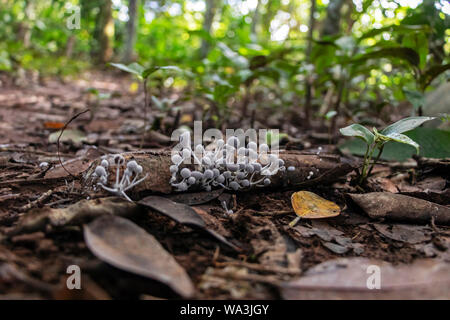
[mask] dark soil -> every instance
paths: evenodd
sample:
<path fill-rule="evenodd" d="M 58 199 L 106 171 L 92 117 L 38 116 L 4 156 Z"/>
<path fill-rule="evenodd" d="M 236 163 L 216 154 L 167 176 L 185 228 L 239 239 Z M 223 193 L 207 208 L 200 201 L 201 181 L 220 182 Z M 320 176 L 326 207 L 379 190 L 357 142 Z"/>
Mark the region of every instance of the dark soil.
<path fill-rule="evenodd" d="M 91 120 L 88 113 L 75 120 L 68 129 L 80 129 L 86 136 L 83 142 L 61 142 L 62 159 L 67 160 L 82 155 L 96 145 L 99 154 L 139 150 L 141 140 L 137 130 L 142 124 L 142 94 L 129 93 L 130 80 L 113 75 L 94 73 L 84 76 L 84 80 L 62 81 L 51 79 L 21 88 L 10 86 L 0 86 L 0 298 L 106 299 L 111 298 L 175 298 L 176 294 L 157 282 L 119 270 L 102 262 L 92 254 L 85 244 L 82 226 L 76 225 L 7 237 L 7 232 L 16 225 L 19 218 L 39 208 L 51 207 L 55 208 L 66 207 L 86 197 L 80 193 L 81 185 L 69 176 L 65 179 L 41 182 L 45 171 L 39 165 L 43 162 L 58 165 L 57 144 L 47 139 L 75 114 L 89 107 L 95 111 Z M 366 257 L 389 262 L 394 265 L 409 264 L 419 259 L 430 258 L 450 261 L 446 244 L 439 249 L 439 241 L 448 240 L 450 228 L 441 226 L 430 228 L 432 235 L 429 240 L 418 244 L 394 240 L 382 234 L 374 227 L 375 223 L 392 224 L 388 222 L 371 220 L 362 212 L 353 206 L 345 196 L 347 192 L 359 192 L 349 185 L 351 174 L 332 185 L 322 185 L 306 189 L 338 204 L 343 209 L 340 216 L 320 221 L 302 220 L 293 228 L 287 226 L 295 217 L 290 200 L 293 190 L 271 190 L 236 194 L 233 216 L 226 215 L 217 199 L 195 207 L 210 216 L 207 225 L 243 249 L 238 253 L 203 233 L 178 224 L 153 210 L 133 218 L 134 222 L 152 234 L 189 274 L 197 290 L 196 298 L 215 299 L 243 298 L 248 299 L 272 299 L 281 297 L 279 291 L 261 278 L 267 277 L 281 282 L 294 279 L 312 267 L 328 260 L 345 257 Z M 382 164 L 372 180 L 370 189 L 387 190 L 392 186 L 406 186 L 419 194 L 423 191 L 408 179 L 411 168 L 394 168 Z M 337 240 L 304 231 L 313 229 L 341 231 L 340 237 L 350 238 L 352 244 L 359 244 L 363 250 L 349 249 L 344 253 L 335 253 L 327 247 L 327 243 L 337 244 Z M 67 267 L 73 264 L 79 265 L 83 275 L 83 290 L 79 292 L 66 290 Z M 300 135 L 304 142 L 298 148 L 314 150 L 323 145 L 306 131 Z M 97 101 L 85 91 L 91 87 L 112 94 L 110 98 Z M 171 147 L 160 141 L 145 141 L 144 149 Z M 234 279 L 221 276 L 216 270 L 251 276 Z M 195 104 L 187 103 L 183 106 L 186 115 L 194 116 Z M 430 178 L 417 168 L 415 174 L 415 182 Z M 297 274 L 282 273 L 279 269 L 297 270 Z M 159 131 L 169 136 L 169 125 Z M 435 250 L 431 252 L 423 249 L 430 244 Z M 48 197 L 39 198 L 49 190 L 53 191 Z M 405 179 L 392 179 L 404 173 Z M 169 123 L 174 115 L 167 115 L 166 119 Z M 31 178 L 38 182 L 22 182 Z M 176 97 L 180 93 L 166 93 Z"/>

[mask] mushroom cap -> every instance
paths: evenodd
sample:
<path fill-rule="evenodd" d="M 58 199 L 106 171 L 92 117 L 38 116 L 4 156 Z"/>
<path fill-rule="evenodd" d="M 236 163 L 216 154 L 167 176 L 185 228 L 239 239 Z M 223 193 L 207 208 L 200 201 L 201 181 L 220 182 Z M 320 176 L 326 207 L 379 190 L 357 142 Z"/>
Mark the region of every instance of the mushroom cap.
<path fill-rule="evenodd" d="M 248 179 L 245 179 L 241 181 L 241 185 L 244 187 L 249 187 L 250 185 L 250 183 Z"/>
<path fill-rule="evenodd" d="M 204 147 L 200 144 L 198 144 L 195 148 L 195 153 L 203 153 L 204 151 Z"/>
<path fill-rule="evenodd" d="M 269 149 L 268 145 L 264 143 L 260 145 L 259 150 L 261 152 L 262 152 L 266 153 Z"/>
<path fill-rule="evenodd" d="M 229 185 L 231 189 L 235 190 L 235 191 L 239 189 L 240 187 L 239 183 L 235 182 L 237 181 L 232 181 Z"/>
<path fill-rule="evenodd" d="M 227 169 L 230 171 L 234 172 L 238 170 L 239 168 L 240 167 L 236 164 L 232 163 L 228 163 L 227 165 Z"/>
<path fill-rule="evenodd" d="M 236 175 L 237 179 L 241 180 L 245 178 L 246 174 L 247 173 L 242 172 L 238 172 Z"/>
<path fill-rule="evenodd" d="M 104 159 L 101 161 L 101 167 L 102 165 L 105 169 L 109 167 L 109 163 L 108 160 Z"/>
<path fill-rule="evenodd" d="M 190 177 L 191 177 L 191 171 L 187 168 L 183 168 L 180 173 L 180 174 L 182 177 L 182 178 L 186 179 Z"/>
<path fill-rule="evenodd" d="M 192 154 L 191 150 L 190 150 L 186 148 L 185 147 L 182 151 L 182 156 L 185 160 L 186 159 L 191 157 L 191 152 Z"/>
<path fill-rule="evenodd" d="M 203 173 L 202 173 L 198 171 L 192 171 L 191 174 L 191 176 L 198 180 L 203 178 L 204 177 Z"/>
<path fill-rule="evenodd" d="M 123 156 L 119 154 L 116 154 L 114 157 L 114 163 L 118 164 L 119 165 L 125 162 L 125 160 Z"/>
<path fill-rule="evenodd" d="M 223 183 L 225 182 L 225 178 L 224 175 L 219 175 L 216 179 L 217 182 L 219 183 Z"/>
<path fill-rule="evenodd" d="M 175 165 L 179 165 L 182 161 L 182 157 L 179 154 L 175 154 L 171 156 L 172 163 L 177 164 Z"/>
<path fill-rule="evenodd" d="M 194 184 L 196 181 L 196 177 L 195 179 L 192 175 L 191 177 L 189 177 L 187 181 L 189 185 L 190 184 Z"/>
<path fill-rule="evenodd" d="M 260 172 L 262 168 L 261 164 L 257 163 L 253 163 L 252 165 L 254 169 L 255 170 L 253 171 Z"/>
<path fill-rule="evenodd" d="M 235 136 L 230 137 L 227 141 L 227 145 L 232 146 L 230 147 L 238 148 L 240 144 L 240 143 L 239 139 Z"/>
<path fill-rule="evenodd" d="M 209 179 L 213 178 L 214 174 L 212 170 L 208 169 L 206 170 L 205 170 L 203 175 L 205 179 Z"/>
<path fill-rule="evenodd" d="M 97 166 L 95 170 L 95 174 L 99 177 L 103 177 L 104 176 L 106 177 L 107 174 L 105 168 L 102 166 Z"/>
<path fill-rule="evenodd" d="M 253 141 L 250 141 L 247 146 L 248 148 L 248 149 L 252 150 L 256 152 L 257 150 L 257 143 Z"/>

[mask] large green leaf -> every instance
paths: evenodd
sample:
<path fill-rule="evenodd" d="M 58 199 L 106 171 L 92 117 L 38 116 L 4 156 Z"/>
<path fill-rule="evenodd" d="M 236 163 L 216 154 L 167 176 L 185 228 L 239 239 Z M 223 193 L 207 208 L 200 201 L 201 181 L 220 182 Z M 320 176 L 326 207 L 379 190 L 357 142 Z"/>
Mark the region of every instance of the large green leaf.
<path fill-rule="evenodd" d="M 230 48 L 224 43 L 223 42 L 219 42 L 218 44 L 217 42 L 217 46 L 221 51 L 225 57 L 234 63 L 237 67 L 242 68 L 248 68 L 249 66 L 249 62 L 247 58 L 246 58 L 234 51 Z"/>
<path fill-rule="evenodd" d="M 110 63 L 110 65 L 115 67 L 121 70 L 137 75 L 137 76 L 142 78 L 143 77 L 143 73 L 145 69 L 143 66 L 137 63 L 132 63 L 128 65 L 126 65 L 118 63 Z"/>
<path fill-rule="evenodd" d="M 370 59 L 392 58 L 396 58 L 407 61 L 412 65 L 417 67 L 420 62 L 420 57 L 418 53 L 414 50 L 410 48 L 402 47 L 388 47 L 360 55 L 351 61 L 354 62 L 366 61 Z"/>
<path fill-rule="evenodd" d="M 352 136 L 360 138 L 367 142 L 368 144 L 372 144 L 374 140 L 374 135 L 365 127 L 359 124 L 353 124 L 351 125 L 340 129 L 341 134 L 345 136 Z"/>
<path fill-rule="evenodd" d="M 176 66 L 154 66 L 156 67 L 151 67 L 146 69 L 142 72 L 142 76 L 144 79 L 148 77 L 153 73 L 159 70 L 168 70 L 181 71 L 181 69 Z"/>
<path fill-rule="evenodd" d="M 388 135 L 384 135 L 380 134 L 378 135 L 384 139 L 382 140 L 389 141 L 394 141 L 412 146 L 413 147 L 416 149 L 417 153 L 419 153 L 419 146 L 417 143 L 407 136 L 400 133 L 393 132 Z"/>
<path fill-rule="evenodd" d="M 402 34 L 414 32 L 418 32 L 427 33 L 431 30 L 430 26 L 426 25 L 390 25 L 388 26 L 376 29 L 372 29 L 369 31 L 365 33 L 360 37 L 357 40 L 357 42 L 360 42 L 365 39 L 374 37 L 385 32 L 387 32 L 391 34 L 393 33 Z"/>
<path fill-rule="evenodd" d="M 413 106 L 415 110 L 417 110 L 425 104 L 425 98 L 423 94 L 417 91 L 412 91 L 405 89 L 403 89 L 404 94 L 407 99 Z"/>
<path fill-rule="evenodd" d="M 410 117 L 398 121 L 393 124 L 390 125 L 381 131 L 380 133 L 384 135 L 388 135 L 392 133 L 402 133 L 414 129 L 422 124 L 427 121 L 435 119 L 435 117 Z"/>
<path fill-rule="evenodd" d="M 450 158 L 450 132 L 433 128 L 423 128 L 419 127 L 404 134 L 420 145 L 420 154 L 422 157 L 433 158 Z M 409 145 L 392 141 L 385 143 L 381 158 L 382 160 L 405 161 L 413 156 L 416 152 L 415 148 Z M 366 149 L 366 143 L 359 139 L 352 139 L 345 142 L 339 146 L 340 150 L 349 152 L 356 155 L 364 156 Z"/>
<path fill-rule="evenodd" d="M 431 67 L 425 71 L 423 75 L 421 76 L 420 81 L 421 88 L 424 89 L 438 76 L 442 73 L 448 70 L 450 70 L 450 62 L 449 64 L 439 65 L 438 65 Z"/>

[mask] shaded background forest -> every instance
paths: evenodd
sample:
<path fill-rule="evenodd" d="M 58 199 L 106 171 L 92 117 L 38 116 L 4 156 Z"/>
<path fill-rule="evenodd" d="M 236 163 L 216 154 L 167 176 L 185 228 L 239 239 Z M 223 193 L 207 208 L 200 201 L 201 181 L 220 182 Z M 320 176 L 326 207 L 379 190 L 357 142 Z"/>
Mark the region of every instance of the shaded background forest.
<path fill-rule="evenodd" d="M 0 71 L 19 79 L 42 79 L 47 76 L 74 77 L 82 71 L 97 68 L 112 70 L 107 62 L 138 63 L 146 67 L 176 65 L 179 72 L 157 72 L 148 79 L 152 97 L 149 102 L 164 116 L 186 101 L 194 101 L 201 113 L 193 117 L 208 121 L 210 126 L 254 126 L 261 114 L 269 128 L 280 124 L 285 133 L 295 136 L 299 128 L 314 128 L 334 138 L 338 127 L 352 120 L 371 126 L 384 125 L 393 120 L 392 115 L 426 114 L 448 118 L 448 78 L 450 43 L 450 4 L 444 0 L 281 0 L 253 0 L 249 1 L 231 0 L 148 1 L 140 0 L 82 0 L 60 1 L 0 0 Z M 136 81 L 128 90 L 133 93 L 142 85 Z M 68 27 L 78 22 L 74 18 L 79 12 L 79 29 Z M 426 98 L 431 92 L 440 87 L 440 91 Z M 102 92 L 93 90 L 99 100 Z"/>

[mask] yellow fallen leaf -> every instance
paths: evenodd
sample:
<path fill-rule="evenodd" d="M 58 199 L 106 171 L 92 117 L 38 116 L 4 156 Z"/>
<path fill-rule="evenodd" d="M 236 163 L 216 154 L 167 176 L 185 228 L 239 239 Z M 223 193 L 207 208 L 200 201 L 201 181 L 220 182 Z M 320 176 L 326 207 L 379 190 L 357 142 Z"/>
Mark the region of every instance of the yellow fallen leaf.
<path fill-rule="evenodd" d="M 314 219 L 334 217 L 340 214 L 340 207 L 335 203 L 325 199 L 321 197 L 314 193 L 306 191 L 301 191 L 294 193 L 291 197 L 291 203 L 293 208 L 295 212 L 298 216 L 295 220 L 290 223 L 290 226 L 294 226 L 301 218 Z"/>
<path fill-rule="evenodd" d="M 139 83 L 135 82 L 133 82 L 130 84 L 129 91 L 131 93 L 136 93 L 138 91 L 139 87 Z"/>
<path fill-rule="evenodd" d="M 190 114 L 183 114 L 181 117 L 180 122 L 181 124 L 190 123 L 193 121 L 193 116 Z"/>

